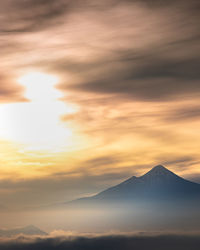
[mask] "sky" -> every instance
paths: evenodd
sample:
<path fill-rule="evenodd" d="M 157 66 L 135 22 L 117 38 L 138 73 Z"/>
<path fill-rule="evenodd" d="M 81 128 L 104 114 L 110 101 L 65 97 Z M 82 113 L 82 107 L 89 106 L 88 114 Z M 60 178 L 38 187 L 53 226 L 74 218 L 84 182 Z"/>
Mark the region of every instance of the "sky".
<path fill-rule="evenodd" d="M 0 193 L 1 207 L 11 207 L 15 209 L 21 209 L 27 206 L 36 206 L 71 200 L 82 196 L 94 194 L 133 175 L 139 176 L 158 164 L 162 164 L 183 177 L 200 182 L 200 135 L 199 131 L 200 123 L 200 75 L 199 71 L 200 55 L 200 5 L 199 1 L 173 0 L 101 0 L 1 0 L 0 19 L 0 52 L 1 56 L 0 69 Z"/>

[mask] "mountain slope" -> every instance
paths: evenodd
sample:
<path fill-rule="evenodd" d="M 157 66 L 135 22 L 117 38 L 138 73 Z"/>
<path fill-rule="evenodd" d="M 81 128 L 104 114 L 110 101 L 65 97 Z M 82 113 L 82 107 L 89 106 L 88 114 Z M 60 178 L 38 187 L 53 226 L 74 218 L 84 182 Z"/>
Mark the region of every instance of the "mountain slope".
<path fill-rule="evenodd" d="M 142 176 L 140 177 L 136 177 L 134 176 L 119 184 L 103 191 L 94 196 L 87 198 L 82 198 L 72 202 L 74 203 L 81 202 L 90 202 L 117 201 L 151 201 L 156 201 L 183 200 L 200 200 L 200 184 L 199 184 L 183 179 L 164 167 L 160 165 L 158 165 Z"/>
<path fill-rule="evenodd" d="M 42 236 L 47 235 L 47 233 L 32 225 L 27 226 L 22 228 L 8 229 L 0 229 L 0 237 L 10 237 L 21 234 L 26 235 L 38 235 Z"/>
<path fill-rule="evenodd" d="M 172 172 L 160 165 L 150 170 L 149 172 L 144 175 L 140 177 L 136 177 L 134 176 L 124 182 L 123 182 L 116 186 L 110 188 L 100 193 L 92 198 L 115 199 L 121 199 L 125 198 L 130 199 L 149 199 L 156 198 L 161 199 L 180 198 L 182 199 L 200 197 L 200 185 L 186 180 L 176 175 Z"/>

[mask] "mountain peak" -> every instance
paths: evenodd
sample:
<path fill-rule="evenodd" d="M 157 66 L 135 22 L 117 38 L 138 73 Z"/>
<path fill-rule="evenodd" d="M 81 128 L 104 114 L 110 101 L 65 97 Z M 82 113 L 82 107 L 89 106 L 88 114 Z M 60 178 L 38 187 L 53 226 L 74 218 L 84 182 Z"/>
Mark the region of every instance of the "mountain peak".
<path fill-rule="evenodd" d="M 151 174 L 149 173 L 153 174 L 151 173 L 156 174 L 160 174 L 158 173 L 162 174 L 167 173 L 171 173 L 171 174 L 173 173 L 162 165 L 158 165 L 154 167 L 152 169 L 146 173 L 147 174 Z"/>
<path fill-rule="evenodd" d="M 163 172 L 168 173 L 170 172 L 171 174 L 172 172 L 162 165 L 158 165 L 154 167 L 148 172 L 154 172 L 155 173 L 159 172 L 160 173 L 165 173 Z"/>
<path fill-rule="evenodd" d="M 151 169 L 154 170 L 152 169 L 156 170 L 155 169 L 163 170 L 167 170 L 167 168 L 166 168 L 162 165 L 156 165 L 156 166 Z"/>
<path fill-rule="evenodd" d="M 39 229 L 35 226 L 31 224 L 24 227 L 24 229 L 38 230 Z"/>
<path fill-rule="evenodd" d="M 158 165 L 154 167 L 149 171 L 147 173 L 140 177 L 141 179 L 152 178 L 159 178 L 163 177 L 164 179 L 164 177 L 169 178 L 173 177 L 174 178 L 181 178 L 179 177 L 175 174 L 163 166 L 162 165 Z"/>

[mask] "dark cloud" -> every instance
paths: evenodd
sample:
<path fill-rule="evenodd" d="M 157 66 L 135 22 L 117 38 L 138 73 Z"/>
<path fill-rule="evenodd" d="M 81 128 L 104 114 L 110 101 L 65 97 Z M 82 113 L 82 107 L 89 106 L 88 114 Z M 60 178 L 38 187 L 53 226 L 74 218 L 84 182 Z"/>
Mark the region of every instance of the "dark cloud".
<path fill-rule="evenodd" d="M 170 110 L 168 114 L 166 115 L 165 119 L 169 121 L 169 120 L 177 122 L 189 121 L 187 122 L 196 121 L 194 120 L 198 121 L 200 118 L 200 107 L 198 105 L 190 106 L 188 104 L 188 106 L 174 109 Z"/>
<path fill-rule="evenodd" d="M 172 157 L 171 155 L 166 155 L 163 160 L 163 157 L 160 157 L 158 161 L 159 162 L 163 165 L 172 166 L 175 171 L 181 171 L 191 169 L 192 166 L 198 164 L 199 164 L 198 156 L 184 155 L 186 156 L 176 156 Z"/>
<path fill-rule="evenodd" d="M 59 1 L 53 0 L 34 0 L 36 1 L 30 0 L 11 0 L 9 1 L 4 1 L 2 11 L 3 15 L 0 27 L 0 32 L 5 33 L 26 32 L 30 32 L 40 30 L 50 25 L 52 25 L 57 21 L 58 23 L 60 17 L 66 12 L 71 2 L 70 0 L 69 1 L 57 0 Z"/>
<path fill-rule="evenodd" d="M 186 98 L 191 96 L 191 95 L 199 93 L 200 89 L 199 79 L 200 77 L 198 66 L 200 62 L 200 58 L 184 58 L 170 59 L 156 55 L 159 52 L 155 51 L 151 53 L 155 55 L 144 55 L 144 58 L 137 58 L 133 52 L 124 52 L 124 54 L 121 58 L 117 57 L 113 57 L 113 61 L 105 59 L 103 67 L 101 63 L 96 63 L 96 70 L 95 67 L 95 62 L 91 68 L 88 64 L 88 69 L 90 70 L 89 75 L 92 69 L 98 73 L 94 76 L 90 75 L 86 82 L 82 81 L 80 84 L 71 86 L 72 88 L 92 92 L 97 92 L 107 94 L 114 94 L 125 95 L 128 97 L 138 100 L 159 100 L 161 101 L 176 98 L 177 96 Z M 77 69 L 80 73 L 81 66 L 73 66 L 73 72 L 78 67 Z M 86 71 L 87 64 L 83 66 L 82 72 Z M 69 66 L 67 70 L 71 70 Z"/>
<path fill-rule="evenodd" d="M 101 56 L 83 62 L 64 59 L 56 62 L 57 68 L 62 71 L 66 71 L 79 76 L 81 80 L 76 84 L 70 86 L 64 82 L 63 88 L 97 93 L 125 95 L 130 98 L 151 101 L 157 100 L 162 101 L 180 97 L 189 98 L 193 95 L 199 94 L 200 88 L 199 80 L 200 76 L 198 66 L 200 62 L 199 47 L 200 36 L 199 29 L 200 20 L 197 15 L 198 11 L 198 7 L 196 1 L 186 2 L 176 1 L 171 5 L 166 4 L 162 1 L 150 1 L 151 5 L 147 7 L 135 5 L 135 9 L 138 9 L 138 17 L 134 11 L 134 4 L 144 1 L 131 1 L 133 6 L 126 6 L 127 16 L 129 12 L 133 11 L 132 16 L 128 18 L 122 15 L 120 24 L 122 25 L 117 27 L 117 11 L 113 9 L 111 23 L 114 25 L 109 30 L 105 29 L 104 40 L 108 45 L 112 40 L 112 45 L 108 46 L 103 43 L 99 46 L 91 43 L 86 45 L 91 49 L 96 50 L 96 54 Z M 151 18 L 152 12 L 157 18 L 156 20 Z M 98 15 L 97 20 L 102 20 L 103 16 Z M 142 7 L 144 13 L 140 13 Z M 110 28 L 108 22 L 106 28 Z M 140 33 L 137 33 L 137 29 L 140 29 Z M 99 38 L 101 42 L 101 34 Z M 109 21 L 108 17 L 105 18 Z"/>
<path fill-rule="evenodd" d="M 182 157 L 177 156 L 173 158 L 174 157 L 170 157 L 170 155 L 168 155 L 167 154 L 166 159 L 169 159 L 167 160 L 163 159 L 163 157 L 159 159 L 159 161 L 160 163 L 162 159 L 162 165 L 171 165 L 182 164 L 186 164 L 184 163 L 188 164 L 194 161 L 195 159 L 195 157 L 189 156 L 180 156 Z"/>
<path fill-rule="evenodd" d="M 195 250 L 199 249 L 200 239 L 199 235 L 169 235 L 147 236 L 143 235 L 139 236 L 108 235 L 109 236 L 91 236 L 89 237 L 85 236 L 57 237 L 43 237 L 30 238 L 23 236 L 19 237 L 14 240 L 1 240 L 0 244 L 1 250 L 30 250 L 35 249 L 40 250 L 51 250 L 55 249 L 62 250 L 66 249 L 71 250 L 90 250 L 94 249 L 99 250 L 105 249 L 126 250 L 132 249 L 137 250 L 144 250 L 142 249 L 155 250 L 159 249 L 166 250 L 189 250 L 187 249 Z"/>
<path fill-rule="evenodd" d="M 119 0 L 97 1 L 86 0 L 82 1 L 47 0 L 16 0 L 2 2 L 0 32 L 10 40 L 9 34 L 15 37 L 15 33 L 30 32 L 33 36 L 39 31 L 45 31 L 43 41 L 36 41 L 40 44 L 30 43 L 30 40 L 17 38 L 24 44 L 21 52 L 26 49 L 28 57 L 33 58 L 26 66 L 36 66 L 49 68 L 53 71 L 65 75 L 61 89 L 68 91 L 72 90 L 102 94 L 115 94 L 133 99 L 151 101 L 157 100 L 161 101 L 179 97 L 187 98 L 193 95 L 199 95 L 200 89 L 199 79 L 200 75 L 198 67 L 200 61 L 199 56 L 200 32 L 199 3 L 194 0 L 188 2 L 179 0 L 166 2 L 162 0 L 132 0 L 123 1 Z M 62 44 L 56 48 L 54 43 L 44 47 L 51 52 L 42 57 L 36 49 L 48 42 L 48 31 L 50 37 L 54 28 L 62 37 Z M 11 47 L 4 42 L 4 48 L 12 54 Z M 54 50 L 58 52 L 54 59 L 48 57 Z M 68 74 L 72 77 L 72 83 L 66 81 Z M 86 57 L 82 59 L 85 51 L 89 51 Z M 31 55 L 31 51 L 37 54 L 38 58 Z M 61 49 L 63 56 L 59 55 Z M 70 50 L 70 54 L 65 53 Z"/>
<path fill-rule="evenodd" d="M 97 1 L 83 0 L 85 1 L 75 0 L 77 1 L 67 0 L 11 0 L 7 1 L 3 1 L 2 7 L 1 11 L 2 11 L 1 23 L 0 28 L 0 33 L 33 32 L 42 30 L 52 28 L 53 25 L 58 25 L 66 22 L 68 13 L 78 12 L 86 10 L 103 10 L 106 8 L 118 3 L 118 1 L 103 1 L 100 3 Z"/>
<path fill-rule="evenodd" d="M 108 156 L 106 157 L 98 157 L 94 159 L 91 159 L 86 162 L 86 166 L 87 164 L 90 169 L 89 165 L 90 166 L 93 168 L 96 167 L 103 166 L 111 164 L 114 164 L 120 161 L 119 160 L 117 157 Z"/>

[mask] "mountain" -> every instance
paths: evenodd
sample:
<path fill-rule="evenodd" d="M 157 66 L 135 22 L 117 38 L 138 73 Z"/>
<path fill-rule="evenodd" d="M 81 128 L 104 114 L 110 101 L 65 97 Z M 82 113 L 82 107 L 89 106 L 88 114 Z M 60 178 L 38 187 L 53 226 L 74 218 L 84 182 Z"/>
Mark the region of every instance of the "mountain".
<path fill-rule="evenodd" d="M 142 176 L 138 177 L 134 176 L 117 185 L 107 189 L 101 192 L 94 196 L 85 198 L 81 198 L 77 200 L 71 202 L 71 204 L 89 203 L 98 202 L 107 202 L 118 201 L 122 202 L 150 201 L 154 202 L 159 201 L 194 201 L 200 201 L 200 184 L 195 183 L 184 179 L 175 174 L 163 166 L 159 165 L 153 168 L 148 172 Z"/>
<path fill-rule="evenodd" d="M 134 176 L 115 186 L 113 186 L 93 196 L 82 198 L 62 204 L 58 209 L 63 209 L 67 217 L 67 226 L 72 230 L 83 229 L 100 231 L 103 230 L 118 230 L 125 231 L 142 230 L 146 231 L 157 230 L 173 230 L 177 231 L 188 230 L 200 231 L 200 184 L 189 181 L 175 174 L 163 166 L 158 165 L 145 174 L 139 177 Z"/>
<path fill-rule="evenodd" d="M 31 225 L 24 227 L 20 228 L 8 229 L 0 229 L 0 237 L 10 237 L 22 234 L 25 235 L 38 235 L 42 236 L 47 235 L 47 233 L 32 225 Z"/>

